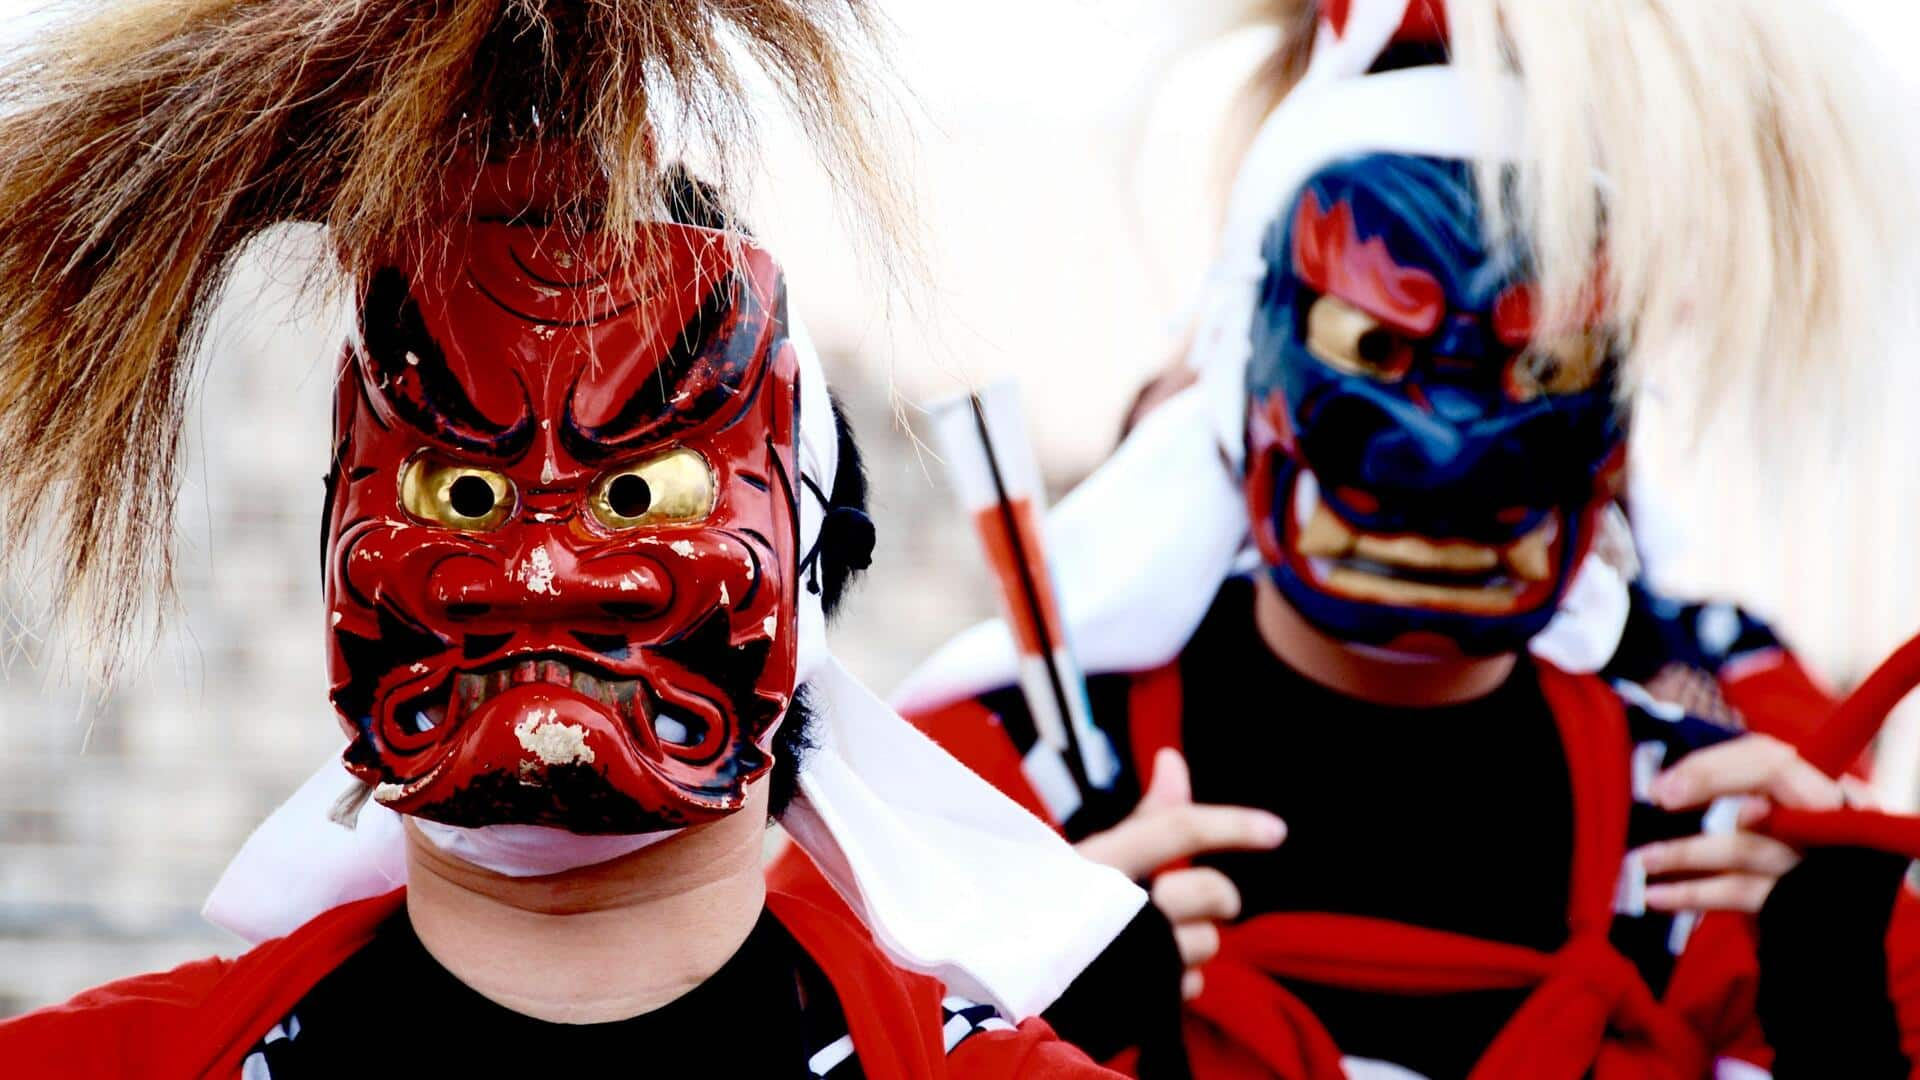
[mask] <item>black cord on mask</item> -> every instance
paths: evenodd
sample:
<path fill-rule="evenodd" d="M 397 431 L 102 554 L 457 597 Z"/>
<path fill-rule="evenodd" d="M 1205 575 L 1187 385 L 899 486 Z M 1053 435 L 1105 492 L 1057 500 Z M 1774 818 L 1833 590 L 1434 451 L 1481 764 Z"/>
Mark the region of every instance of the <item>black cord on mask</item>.
<path fill-rule="evenodd" d="M 849 571 L 861 571 L 870 567 L 876 540 L 876 530 L 871 518 L 861 507 L 846 505 L 836 505 L 812 478 L 802 474 L 803 486 L 822 504 L 824 515 L 816 540 L 799 562 L 799 570 L 807 582 L 808 591 L 816 595 L 822 592 L 819 576 L 819 562 L 823 548 L 830 547 L 835 551 L 842 565 Z"/>

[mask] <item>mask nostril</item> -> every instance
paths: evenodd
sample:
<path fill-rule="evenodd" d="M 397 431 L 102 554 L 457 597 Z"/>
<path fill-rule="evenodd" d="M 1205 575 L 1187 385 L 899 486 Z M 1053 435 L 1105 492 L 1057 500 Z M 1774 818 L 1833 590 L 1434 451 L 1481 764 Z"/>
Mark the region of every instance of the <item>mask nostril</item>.
<path fill-rule="evenodd" d="M 625 637 L 618 635 L 605 635 L 581 631 L 577 631 L 572 634 L 583 646 L 610 659 L 620 660 L 626 659 L 629 653 L 629 643 Z"/>
<path fill-rule="evenodd" d="M 501 634 L 478 634 L 467 636 L 463 644 L 463 653 L 468 660 L 479 660 L 490 656 L 506 646 L 513 636 L 510 632 Z"/>
<path fill-rule="evenodd" d="M 660 610 L 656 605 L 630 602 L 605 602 L 600 605 L 603 611 L 615 618 L 627 620 L 642 620 L 656 615 Z"/>

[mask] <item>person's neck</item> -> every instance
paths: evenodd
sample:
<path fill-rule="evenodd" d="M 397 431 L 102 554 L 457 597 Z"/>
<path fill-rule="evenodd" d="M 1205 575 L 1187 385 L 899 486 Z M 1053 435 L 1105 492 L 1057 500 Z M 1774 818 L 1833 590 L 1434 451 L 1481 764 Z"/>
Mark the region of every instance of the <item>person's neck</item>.
<path fill-rule="evenodd" d="M 1505 682 L 1518 659 L 1512 652 L 1492 657 L 1431 657 L 1360 650 L 1314 628 L 1287 602 L 1267 575 L 1256 574 L 1255 620 L 1262 638 L 1277 658 L 1308 679 L 1344 695 L 1370 703 L 1394 707 L 1433 707 L 1473 701 L 1490 693 Z"/>
<path fill-rule="evenodd" d="M 766 899 L 761 857 L 766 809 L 763 782 L 743 810 L 613 861 L 541 878 L 508 878 L 445 854 L 409 825 L 407 911 L 418 937 L 431 955 L 465 985 L 511 1010 L 549 1022 L 581 1024 L 617 1021 L 658 1009 L 704 983 L 738 951 L 759 918 Z"/>

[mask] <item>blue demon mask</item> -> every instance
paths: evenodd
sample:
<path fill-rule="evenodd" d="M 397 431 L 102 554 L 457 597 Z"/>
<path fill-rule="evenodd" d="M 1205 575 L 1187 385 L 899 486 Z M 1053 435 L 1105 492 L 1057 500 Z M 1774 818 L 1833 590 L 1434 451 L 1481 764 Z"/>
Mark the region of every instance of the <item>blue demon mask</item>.
<path fill-rule="evenodd" d="M 1344 641 L 1411 652 L 1487 655 L 1517 648 L 1545 626 L 1588 548 L 1597 514 L 1614 492 L 1624 453 L 1624 420 L 1615 401 L 1614 363 L 1600 328 L 1536 334 L 1535 298 L 1523 256 L 1489 246 L 1471 168 L 1463 162 L 1374 154 L 1318 171 L 1272 227 L 1263 248 L 1267 271 L 1252 328 L 1249 370 L 1248 495 L 1259 546 L 1279 590 L 1312 624 Z"/>

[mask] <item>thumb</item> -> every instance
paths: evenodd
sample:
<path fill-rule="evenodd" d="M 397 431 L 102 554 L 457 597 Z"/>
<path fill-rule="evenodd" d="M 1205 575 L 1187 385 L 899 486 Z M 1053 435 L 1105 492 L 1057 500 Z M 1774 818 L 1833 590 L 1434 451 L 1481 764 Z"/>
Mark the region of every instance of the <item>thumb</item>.
<path fill-rule="evenodd" d="M 1139 803 L 1139 809 L 1159 808 L 1191 804 L 1192 795 L 1189 769 L 1181 752 L 1173 748 L 1162 748 L 1157 752 L 1153 762 L 1151 780 Z"/>

